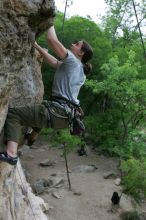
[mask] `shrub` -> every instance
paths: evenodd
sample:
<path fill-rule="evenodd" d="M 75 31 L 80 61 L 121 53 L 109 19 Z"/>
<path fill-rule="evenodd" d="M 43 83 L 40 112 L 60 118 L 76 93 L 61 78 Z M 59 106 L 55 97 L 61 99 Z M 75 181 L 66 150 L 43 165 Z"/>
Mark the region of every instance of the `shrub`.
<path fill-rule="evenodd" d="M 141 160 L 135 159 L 131 157 L 131 159 L 129 159 L 126 161 L 122 161 L 121 166 L 122 171 L 127 174 L 123 177 L 122 181 L 124 185 L 124 191 L 129 194 L 133 196 L 136 200 L 138 200 L 142 198 L 146 197 L 146 160 L 144 159 L 139 159 Z"/>

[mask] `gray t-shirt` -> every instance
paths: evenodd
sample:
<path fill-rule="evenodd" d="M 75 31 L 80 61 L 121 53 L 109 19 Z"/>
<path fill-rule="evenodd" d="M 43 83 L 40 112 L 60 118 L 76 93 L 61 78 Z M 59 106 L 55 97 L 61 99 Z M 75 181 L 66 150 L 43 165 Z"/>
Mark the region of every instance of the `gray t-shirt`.
<path fill-rule="evenodd" d="M 53 86 L 52 91 L 52 96 L 61 97 L 62 97 L 76 104 L 79 104 L 79 100 L 77 98 L 81 87 L 84 83 L 86 78 L 84 73 L 83 66 L 80 60 L 69 50 L 68 49 L 68 54 L 66 58 L 63 60 L 61 65 L 59 65 L 56 71 L 54 78 Z"/>

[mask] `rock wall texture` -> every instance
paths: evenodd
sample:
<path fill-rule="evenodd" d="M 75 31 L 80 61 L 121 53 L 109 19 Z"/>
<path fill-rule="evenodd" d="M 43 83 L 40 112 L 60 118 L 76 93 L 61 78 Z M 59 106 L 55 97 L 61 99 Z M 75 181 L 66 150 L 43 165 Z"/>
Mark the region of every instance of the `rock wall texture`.
<path fill-rule="evenodd" d="M 3 198 L 0 203 L 0 220 L 46 220 L 48 219 L 44 213 L 43 212 L 47 211 L 48 207 L 48 204 L 44 203 L 44 201 L 39 197 L 35 196 L 32 192 L 31 188 L 28 183 L 27 183 L 21 166 L 19 162 L 18 161 L 17 168 L 14 168 L 10 165 L 3 163 L 0 164 L 0 183 L 4 183 L 0 185 L 0 198 Z"/>
<path fill-rule="evenodd" d="M 37 58 L 37 56 L 38 52 L 36 51 L 35 50 L 33 56 L 30 54 L 26 57 L 23 58 L 23 64 L 19 71 L 19 74 L 18 74 L 14 84 L 11 89 L 9 99 L 9 105 L 10 107 L 14 107 L 21 106 L 26 104 L 39 103 L 42 101 L 44 92 L 44 88 L 42 80 L 41 67 L 41 65 L 42 61 Z"/>
<path fill-rule="evenodd" d="M 35 102 L 41 102 L 43 95 L 43 85 L 41 79 L 40 67 L 35 55 L 34 49 L 32 48 L 32 44 L 35 40 L 42 32 L 46 30 L 52 20 L 54 13 L 55 8 L 53 0 L 1 0 L 0 3 L 0 67 L 1 65 L 0 72 L 0 132 L 2 128 L 5 120 L 7 111 L 8 101 L 11 106 L 17 106 Z M 10 91 L 11 93 L 11 99 L 10 96 Z"/>
<path fill-rule="evenodd" d="M 41 66 L 36 53 L 32 45 L 37 37 L 48 28 L 53 18 L 55 10 L 54 0 L 0 0 L 0 133 L 1 133 L 5 120 L 7 114 L 8 106 L 19 106 L 34 103 L 38 103 L 42 101 L 44 89 L 41 77 Z M 35 219 L 44 220 L 48 218 L 42 213 L 40 206 L 42 203 L 39 198 L 34 196 L 26 183 L 26 190 L 25 194 L 22 186 L 22 182 L 17 168 L 13 168 L 9 165 L 5 163 L 0 163 L 0 220 L 22 220 Z M 31 210 L 28 197 L 32 200 L 32 203 L 36 202 L 34 206 L 34 209 L 38 217 L 33 217 L 32 210 Z M 23 174 L 20 164 L 18 167 L 22 176 Z M 23 180 L 25 183 L 24 177 Z"/>

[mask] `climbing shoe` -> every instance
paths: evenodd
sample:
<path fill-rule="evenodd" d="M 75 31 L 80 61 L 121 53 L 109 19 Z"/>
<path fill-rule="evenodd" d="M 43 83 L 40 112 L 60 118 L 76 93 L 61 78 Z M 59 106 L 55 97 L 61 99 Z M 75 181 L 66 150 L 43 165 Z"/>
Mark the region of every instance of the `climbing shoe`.
<path fill-rule="evenodd" d="M 18 160 L 18 159 L 17 155 L 16 157 L 12 157 L 7 154 L 7 152 L 0 152 L 0 161 L 6 162 L 12 165 L 16 165 Z"/>

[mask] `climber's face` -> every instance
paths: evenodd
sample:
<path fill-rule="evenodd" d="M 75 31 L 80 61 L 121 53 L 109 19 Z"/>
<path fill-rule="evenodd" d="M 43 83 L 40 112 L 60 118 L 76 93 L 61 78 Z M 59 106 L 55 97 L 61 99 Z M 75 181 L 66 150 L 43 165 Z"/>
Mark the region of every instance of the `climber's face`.
<path fill-rule="evenodd" d="M 82 50 L 83 41 L 78 41 L 78 42 L 71 44 L 71 50 L 74 54 L 74 55 L 78 57 L 82 57 L 84 53 Z"/>

